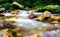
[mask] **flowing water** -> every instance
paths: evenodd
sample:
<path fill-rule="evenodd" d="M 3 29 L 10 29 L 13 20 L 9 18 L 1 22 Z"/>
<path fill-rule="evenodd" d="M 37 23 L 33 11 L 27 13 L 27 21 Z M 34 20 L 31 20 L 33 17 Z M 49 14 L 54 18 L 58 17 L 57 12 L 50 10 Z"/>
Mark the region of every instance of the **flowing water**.
<path fill-rule="evenodd" d="M 16 21 L 16 23 L 25 28 L 30 29 L 35 29 L 33 28 L 39 29 L 37 28 L 42 27 L 53 26 L 51 24 L 42 22 L 41 21 L 37 21 L 33 19 L 28 19 L 27 17 L 31 14 L 28 14 L 28 11 L 20 10 L 19 14 L 15 15 L 9 14 L 10 13 L 5 13 L 5 16 L 17 16 L 17 19 L 16 19 L 12 21 Z M 44 31 L 40 31 L 41 35 L 43 32 Z M 38 15 L 38 13 L 36 14 L 35 12 L 35 15 Z M 19 19 L 22 17 L 24 19 Z M 43 13 L 39 13 L 39 15 L 41 14 Z M 39 31 L 38 30 L 38 32 L 39 32 Z"/>

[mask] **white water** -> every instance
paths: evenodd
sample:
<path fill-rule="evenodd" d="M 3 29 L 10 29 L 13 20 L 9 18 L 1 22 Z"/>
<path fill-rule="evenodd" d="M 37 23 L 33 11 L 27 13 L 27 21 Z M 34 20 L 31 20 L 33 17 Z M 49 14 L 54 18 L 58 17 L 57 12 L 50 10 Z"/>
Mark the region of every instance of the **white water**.
<path fill-rule="evenodd" d="M 20 14 L 15 15 L 7 13 L 3 15 L 8 16 L 17 16 L 19 18 L 10 20 L 11 21 L 16 21 L 17 24 L 23 24 L 22 28 L 23 27 L 29 29 L 35 27 L 35 28 L 44 27 L 51 26 L 51 24 L 40 22 L 42 21 L 38 21 L 31 19 L 27 19 L 27 17 L 31 14 L 28 14 L 28 11 L 21 10 L 19 13 Z M 34 13 L 35 15 L 39 15 L 43 13 L 36 13 L 38 14 Z M 25 18 L 23 19 L 19 19 L 20 17 Z M 44 32 L 39 32 L 42 34 Z"/>

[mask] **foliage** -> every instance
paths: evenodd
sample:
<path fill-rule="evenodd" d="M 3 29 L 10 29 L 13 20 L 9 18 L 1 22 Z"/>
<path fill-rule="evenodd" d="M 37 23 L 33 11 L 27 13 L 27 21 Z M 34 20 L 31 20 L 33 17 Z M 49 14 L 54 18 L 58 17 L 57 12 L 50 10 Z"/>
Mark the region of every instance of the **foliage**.
<path fill-rule="evenodd" d="M 48 10 L 49 10 L 54 13 L 58 13 L 56 12 L 60 13 L 60 6 L 58 5 L 48 5 L 42 8 Z"/>
<path fill-rule="evenodd" d="M 52 11 L 53 13 L 56 12 L 60 12 L 60 5 L 59 7 L 60 3 L 60 0 L 0 0 L 0 8 L 4 8 L 12 10 L 17 9 L 11 4 L 15 1 L 20 4 L 24 6 L 23 10 L 24 9 L 28 9 L 26 10 L 31 9 L 37 9 L 41 11 L 41 10 L 46 9 Z"/>

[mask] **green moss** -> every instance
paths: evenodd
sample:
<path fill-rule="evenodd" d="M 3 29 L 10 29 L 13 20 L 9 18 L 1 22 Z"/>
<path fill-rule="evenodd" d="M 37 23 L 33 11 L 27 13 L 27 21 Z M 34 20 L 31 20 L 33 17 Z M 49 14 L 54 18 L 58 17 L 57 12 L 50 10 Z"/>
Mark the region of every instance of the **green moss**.
<path fill-rule="evenodd" d="M 26 10 L 31 9 L 39 9 L 37 10 L 43 11 L 45 8 L 45 10 L 49 10 L 53 13 L 59 13 L 60 11 L 60 0 L 0 0 L 0 8 L 5 8 L 11 10 L 13 10 L 17 8 L 13 7 L 12 3 L 15 1 L 20 4 L 24 6 L 24 8 L 21 8 Z M 57 4 L 57 2 L 58 2 L 58 3 Z M 20 8 L 19 7 L 19 9 L 20 9 Z"/>

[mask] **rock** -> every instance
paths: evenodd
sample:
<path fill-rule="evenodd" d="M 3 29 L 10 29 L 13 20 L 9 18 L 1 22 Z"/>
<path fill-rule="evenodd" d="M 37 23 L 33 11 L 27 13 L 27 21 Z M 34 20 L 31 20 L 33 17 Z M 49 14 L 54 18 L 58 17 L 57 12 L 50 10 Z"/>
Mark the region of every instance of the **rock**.
<path fill-rule="evenodd" d="M 44 14 L 44 17 L 50 17 L 51 16 L 51 12 L 47 11 L 46 11 L 42 14 Z"/>
<path fill-rule="evenodd" d="M 51 16 L 51 12 L 47 11 L 45 11 L 45 12 L 41 14 L 41 15 L 37 17 L 37 20 L 41 20 L 41 21 L 45 19 L 47 17 L 50 17 Z M 48 19 L 49 18 L 47 18 L 47 19 Z"/>

